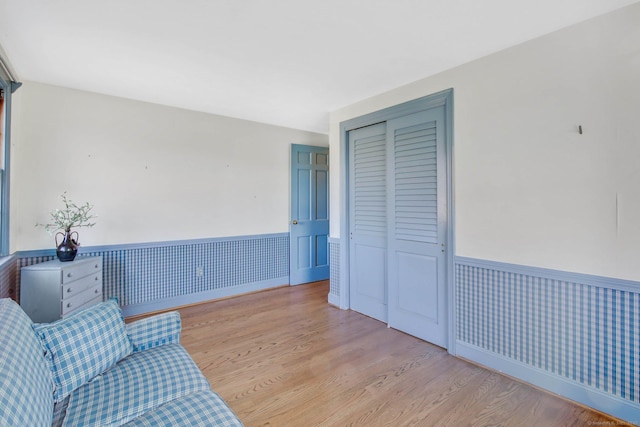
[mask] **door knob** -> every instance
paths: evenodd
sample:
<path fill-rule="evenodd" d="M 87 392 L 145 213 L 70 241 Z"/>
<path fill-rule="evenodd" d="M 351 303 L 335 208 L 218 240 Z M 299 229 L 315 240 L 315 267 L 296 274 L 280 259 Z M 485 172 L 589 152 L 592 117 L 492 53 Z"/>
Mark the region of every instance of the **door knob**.
<path fill-rule="evenodd" d="M 297 225 L 298 223 L 298 221 L 297 220 L 293 220 L 292 223 L 293 225 Z"/>

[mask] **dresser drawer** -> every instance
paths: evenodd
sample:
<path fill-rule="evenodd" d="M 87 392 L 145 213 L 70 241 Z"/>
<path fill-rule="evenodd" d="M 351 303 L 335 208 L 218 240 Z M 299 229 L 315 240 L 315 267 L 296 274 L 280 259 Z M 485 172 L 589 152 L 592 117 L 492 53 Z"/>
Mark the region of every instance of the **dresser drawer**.
<path fill-rule="evenodd" d="M 62 284 L 66 284 L 94 273 L 102 271 L 102 266 L 101 259 L 90 262 L 85 262 L 77 263 L 72 265 L 64 266 L 62 269 Z"/>
<path fill-rule="evenodd" d="M 102 285 L 102 272 L 100 271 L 89 276 L 83 277 L 79 279 L 62 285 L 62 292 L 61 299 L 65 300 L 73 297 L 98 284 Z"/>
<path fill-rule="evenodd" d="M 82 292 L 61 301 L 62 307 L 62 315 L 63 317 L 75 311 L 90 305 L 89 303 L 95 300 L 100 301 L 102 300 L 102 284 L 98 283 Z"/>
<path fill-rule="evenodd" d="M 71 311 L 66 312 L 62 317 L 66 317 L 91 306 L 99 303 L 103 300 L 102 296 L 99 296 L 95 298 L 76 308 L 70 309 Z"/>

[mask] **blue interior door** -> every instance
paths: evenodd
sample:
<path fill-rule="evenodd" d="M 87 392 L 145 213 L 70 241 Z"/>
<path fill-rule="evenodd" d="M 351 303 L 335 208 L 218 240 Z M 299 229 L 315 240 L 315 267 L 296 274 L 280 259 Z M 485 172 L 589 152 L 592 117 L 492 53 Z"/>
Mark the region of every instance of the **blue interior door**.
<path fill-rule="evenodd" d="M 350 131 L 348 136 L 350 177 L 349 182 L 350 224 L 349 249 L 350 253 L 349 284 L 350 307 L 354 310 L 381 321 L 387 322 L 387 238 L 386 141 L 386 123 L 381 123 Z"/>
<path fill-rule="evenodd" d="M 294 285 L 328 279 L 329 275 L 328 237 L 329 231 L 329 165 L 328 148 L 291 144 L 291 209 L 290 232 L 290 284 Z"/>
<path fill-rule="evenodd" d="M 445 265 L 446 217 L 446 153 L 444 133 L 444 107 L 437 107 L 426 111 L 387 121 L 388 198 L 393 201 L 388 210 L 388 238 L 387 247 L 389 256 L 388 269 L 388 322 L 390 326 L 440 346 L 447 347 Z"/>

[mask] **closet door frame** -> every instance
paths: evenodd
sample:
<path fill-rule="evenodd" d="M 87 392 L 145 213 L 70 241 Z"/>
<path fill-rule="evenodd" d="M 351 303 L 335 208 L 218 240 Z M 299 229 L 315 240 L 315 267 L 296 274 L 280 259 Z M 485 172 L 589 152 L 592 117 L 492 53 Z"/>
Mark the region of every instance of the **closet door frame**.
<path fill-rule="evenodd" d="M 448 326 L 448 342 L 447 349 L 450 354 L 456 354 L 455 347 L 455 292 L 454 269 L 455 216 L 453 170 L 453 88 L 344 121 L 340 123 L 340 205 L 340 307 L 344 309 L 350 309 L 349 292 L 350 261 L 349 254 L 349 235 L 350 231 L 349 216 L 349 160 L 348 137 L 349 131 L 363 127 L 387 121 L 425 110 L 444 105 L 445 115 L 445 125 L 447 208 L 447 224 L 445 249 L 446 259 L 446 291 Z"/>

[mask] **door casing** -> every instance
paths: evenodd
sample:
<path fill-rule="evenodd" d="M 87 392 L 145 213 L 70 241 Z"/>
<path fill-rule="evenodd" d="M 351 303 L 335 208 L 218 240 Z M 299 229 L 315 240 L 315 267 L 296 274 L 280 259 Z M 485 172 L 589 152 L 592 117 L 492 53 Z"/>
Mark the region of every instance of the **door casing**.
<path fill-rule="evenodd" d="M 349 160 L 348 137 L 349 131 L 363 127 L 387 121 L 425 110 L 444 105 L 445 115 L 446 174 L 447 198 L 447 224 L 445 249 L 446 259 L 445 279 L 448 316 L 448 338 L 446 348 L 450 354 L 455 354 L 455 283 L 454 279 L 455 229 L 455 215 L 453 169 L 453 88 L 350 119 L 340 123 L 340 153 L 341 157 L 340 166 L 340 219 L 340 308 L 345 309 L 350 309 L 349 292 L 349 270 L 350 266 L 349 247 L 349 235 L 350 231 L 349 214 L 349 175 L 348 170 Z"/>

